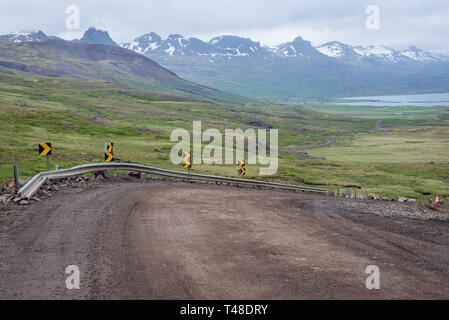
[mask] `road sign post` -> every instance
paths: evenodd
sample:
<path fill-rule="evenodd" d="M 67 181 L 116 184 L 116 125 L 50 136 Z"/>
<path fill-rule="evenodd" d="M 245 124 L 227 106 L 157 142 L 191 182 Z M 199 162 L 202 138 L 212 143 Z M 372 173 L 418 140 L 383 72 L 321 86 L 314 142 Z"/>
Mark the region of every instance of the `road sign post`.
<path fill-rule="evenodd" d="M 50 171 L 50 162 L 49 157 L 52 153 L 52 148 L 51 143 L 47 142 L 45 143 L 40 143 L 39 146 L 39 155 L 42 156 L 46 156 L 47 166 L 47 171 Z"/>
<path fill-rule="evenodd" d="M 243 178 L 245 176 L 246 172 L 246 167 L 245 169 L 246 162 L 243 160 L 239 160 L 239 167 L 238 174 Z"/>

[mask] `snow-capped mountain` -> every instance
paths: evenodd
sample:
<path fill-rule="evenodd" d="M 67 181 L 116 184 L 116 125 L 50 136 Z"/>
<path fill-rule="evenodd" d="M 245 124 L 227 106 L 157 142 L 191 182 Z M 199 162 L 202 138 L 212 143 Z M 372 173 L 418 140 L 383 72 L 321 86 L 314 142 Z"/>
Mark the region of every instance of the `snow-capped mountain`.
<path fill-rule="evenodd" d="M 358 46 L 351 46 L 340 42 L 332 41 L 319 46 L 315 48 L 323 54 L 333 58 L 344 60 L 359 60 L 367 58 L 377 60 L 381 62 L 388 62 L 392 63 L 412 61 L 424 62 L 435 61 L 449 61 L 449 56 L 446 56 L 424 51 L 412 46 L 404 50 L 397 50 L 384 46 L 370 46 L 366 47 Z"/>
<path fill-rule="evenodd" d="M 293 41 L 270 47 L 266 46 L 261 46 L 259 42 L 252 41 L 251 39 L 230 35 L 217 36 L 206 42 L 194 37 L 187 38 L 179 34 L 171 34 L 165 40 L 153 31 L 137 38 L 132 42 L 124 43 L 120 46 L 148 56 L 156 55 L 169 56 L 207 56 L 211 59 L 218 58 L 248 57 L 277 58 L 282 57 L 287 58 L 298 57 L 319 59 L 324 58 L 332 58 L 343 61 L 358 61 L 362 60 L 389 63 L 412 62 L 424 62 L 449 61 L 449 56 L 424 51 L 413 46 L 403 50 L 398 50 L 383 46 L 353 46 L 336 41 L 329 42 L 316 47 L 309 42 L 300 37 L 296 37 Z M 36 32 L 17 32 L 6 35 L 0 35 L 0 41 L 21 42 L 42 41 L 50 39 L 60 39 L 53 36 L 48 36 L 40 30 Z M 77 41 L 115 46 L 119 46 L 111 39 L 108 32 L 91 27 L 87 30 L 82 38 Z"/>
<path fill-rule="evenodd" d="M 318 57 L 322 54 L 314 48 L 310 42 L 305 40 L 301 37 L 297 37 L 291 42 L 286 43 L 270 48 L 272 53 L 278 56 L 291 57 L 303 56 L 306 57 Z"/>
<path fill-rule="evenodd" d="M 138 37 L 131 43 L 126 43 L 122 44 L 123 47 L 144 54 L 158 54 L 172 56 L 197 56 L 210 55 L 211 57 L 224 56 L 252 56 L 262 49 L 259 42 L 250 41 L 252 40 L 234 36 L 221 36 L 213 38 L 209 42 L 205 42 L 197 38 L 186 38 L 179 34 L 170 34 L 167 39 L 163 40 L 160 36 L 153 32 L 151 33 Z M 263 50 L 268 52 L 265 47 Z"/>
<path fill-rule="evenodd" d="M 434 60 L 443 61 L 449 61 L 449 56 L 447 55 L 438 54 L 430 52 L 424 51 L 414 46 L 410 46 L 405 50 L 402 51 L 401 54 L 408 57 L 409 58 L 418 61 L 436 61 Z"/>
<path fill-rule="evenodd" d="M 321 55 L 308 41 L 304 41 L 301 37 L 296 38 L 294 41 L 274 47 L 261 46 L 259 42 L 255 42 L 250 39 L 231 35 L 225 35 L 214 37 L 210 41 L 206 42 L 196 38 L 186 38 L 179 34 L 170 34 L 167 39 L 163 40 L 160 36 L 153 32 L 151 33 L 138 37 L 131 43 L 126 43 L 122 44 L 123 47 L 137 52 L 143 54 L 151 55 L 155 54 L 159 55 L 178 56 L 209 56 L 212 58 L 217 58 L 224 57 L 228 58 L 235 57 L 261 57 L 265 58 L 282 56 L 286 57 L 301 56 L 312 56 Z"/>
<path fill-rule="evenodd" d="M 192 37 L 188 38 L 178 34 L 172 34 L 164 39 L 152 31 L 120 46 L 145 56 L 185 79 L 224 91 L 246 96 L 280 97 L 285 98 L 294 97 L 355 96 L 389 94 L 401 94 L 413 92 L 438 91 L 445 92 L 449 90 L 449 56 L 424 51 L 415 47 L 399 50 L 383 46 L 355 46 L 335 41 L 326 43 L 316 47 L 299 36 L 292 41 L 269 47 L 247 38 L 230 35 L 217 36 L 208 41 Z M 112 46 L 117 46 L 106 31 L 89 28 L 81 39 L 70 42 L 76 49 L 76 43 L 84 42 Z M 11 41 L 41 41 L 50 38 L 41 32 L 29 33 L 21 33 L 0 36 L 0 40 Z M 131 55 L 137 55 L 126 50 Z"/>
<path fill-rule="evenodd" d="M 341 59 L 342 58 L 356 58 L 360 57 L 360 56 L 353 47 L 349 46 L 340 42 L 334 41 L 316 47 L 317 50 L 323 54 L 333 58 Z"/>
<path fill-rule="evenodd" d="M 255 42 L 250 39 L 236 36 L 229 35 L 225 35 L 212 38 L 208 43 L 212 47 L 215 52 L 212 53 L 213 56 L 220 55 L 218 56 L 237 57 L 250 57 L 256 55 L 266 55 L 270 52 L 265 48 L 261 47 L 259 42 Z"/>
<path fill-rule="evenodd" d="M 0 35 L 0 41 L 19 42 L 25 42 L 42 41 L 50 39 L 59 39 L 56 37 L 52 36 L 48 36 L 43 32 L 39 30 L 40 31 L 34 32 L 29 31 L 27 32 L 23 31 L 11 33 L 6 35 Z"/>
<path fill-rule="evenodd" d="M 154 50 L 160 47 L 162 43 L 162 40 L 160 36 L 153 32 L 151 32 L 151 33 L 143 35 L 137 38 L 131 43 L 123 43 L 121 46 L 127 49 L 143 54 L 147 52 L 149 49 Z"/>
<path fill-rule="evenodd" d="M 397 50 L 384 46 L 353 46 L 335 41 L 326 43 L 314 48 L 310 42 L 298 37 L 291 42 L 284 43 L 273 47 L 261 46 L 259 42 L 255 42 L 250 39 L 231 35 L 217 36 L 206 42 L 196 38 L 186 38 L 179 34 L 171 34 L 164 41 L 157 33 L 152 32 L 137 38 L 131 43 L 123 43 L 123 47 L 149 56 L 154 55 L 179 56 L 209 56 L 210 58 L 255 57 L 271 58 L 282 57 L 327 58 L 333 58 L 341 60 L 363 60 L 393 63 L 412 61 L 424 62 L 435 61 L 448 61 L 449 57 L 427 52 L 412 46 L 405 50 Z"/>

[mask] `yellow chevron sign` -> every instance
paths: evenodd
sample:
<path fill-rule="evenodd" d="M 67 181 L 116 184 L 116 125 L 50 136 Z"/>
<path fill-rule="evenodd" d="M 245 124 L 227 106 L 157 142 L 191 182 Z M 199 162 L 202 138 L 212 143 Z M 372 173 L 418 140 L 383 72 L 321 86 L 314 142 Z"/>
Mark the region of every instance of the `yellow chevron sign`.
<path fill-rule="evenodd" d="M 191 156 L 189 152 L 185 151 L 184 150 L 185 157 L 183 158 L 184 164 L 183 168 L 190 168 L 191 166 L 191 161 L 190 163 L 191 159 L 190 161 Z"/>
<path fill-rule="evenodd" d="M 238 164 L 239 166 L 238 174 L 243 177 L 246 173 L 246 169 L 245 168 L 246 162 L 244 160 L 240 159 Z"/>
<path fill-rule="evenodd" d="M 47 143 L 49 142 L 45 143 L 40 143 L 39 146 L 39 155 L 42 156 L 51 155 L 51 143 Z"/>
<path fill-rule="evenodd" d="M 106 143 L 105 146 L 105 161 L 108 162 L 114 161 L 113 144 L 114 143 Z"/>

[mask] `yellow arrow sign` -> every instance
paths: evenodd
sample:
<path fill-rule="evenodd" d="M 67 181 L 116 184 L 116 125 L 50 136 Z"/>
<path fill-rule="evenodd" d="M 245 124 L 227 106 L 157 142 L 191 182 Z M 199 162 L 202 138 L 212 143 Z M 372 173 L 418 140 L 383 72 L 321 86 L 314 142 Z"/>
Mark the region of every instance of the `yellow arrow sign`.
<path fill-rule="evenodd" d="M 244 164 L 246 164 L 244 160 L 239 160 L 239 166 L 242 167 L 246 165 Z"/>
<path fill-rule="evenodd" d="M 245 175 L 246 171 L 244 167 L 241 167 L 239 171 L 240 175 L 243 176 Z"/>
<path fill-rule="evenodd" d="M 190 158 L 190 153 L 185 151 L 184 150 L 185 157 L 183 158 L 184 164 L 183 168 L 189 168 L 191 167 Z"/>
<path fill-rule="evenodd" d="M 51 144 L 47 143 L 40 143 L 39 146 L 39 155 L 42 156 L 48 155 L 51 154 Z"/>
<path fill-rule="evenodd" d="M 108 162 L 112 161 L 114 158 L 114 156 L 112 152 L 112 147 L 113 147 L 112 143 L 109 143 L 107 149 L 105 153 L 105 161 Z"/>

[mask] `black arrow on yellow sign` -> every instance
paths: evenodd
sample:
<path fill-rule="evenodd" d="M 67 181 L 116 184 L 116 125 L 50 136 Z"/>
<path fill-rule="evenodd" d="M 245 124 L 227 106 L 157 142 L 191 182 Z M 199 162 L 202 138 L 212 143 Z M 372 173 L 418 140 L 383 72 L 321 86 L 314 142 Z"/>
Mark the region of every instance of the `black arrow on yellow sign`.
<path fill-rule="evenodd" d="M 238 174 L 243 177 L 246 173 L 246 169 L 245 168 L 246 162 L 244 160 L 240 159 L 239 162 L 239 167 Z"/>
<path fill-rule="evenodd" d="M 46 143 L 39 143 L 39 154 L 40 156 L 44 156 L 51 155 L 51 149 L 52 151 L 51 144 L 52 143 L 48 143 L 48 142 Z"/>
<path fill-rule="evenodd" d="M 191 154 L 189 152 L 185 151 L 184 152 L 185 157 L 183 158 L 184 164 L 183 168 L 190 168 L 191 166 Z"/>
<path fill-rule="evenodd" d="M 108 162 L 114 161 L 113 144 L 114 143 L 106 143 L 105 146 L 105 161 Z"/>

